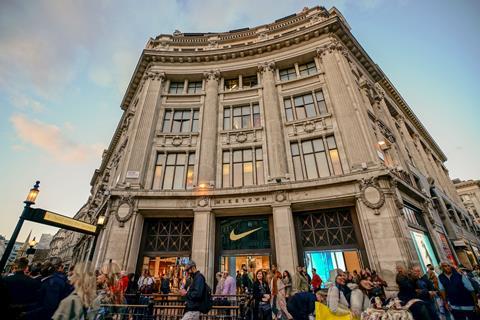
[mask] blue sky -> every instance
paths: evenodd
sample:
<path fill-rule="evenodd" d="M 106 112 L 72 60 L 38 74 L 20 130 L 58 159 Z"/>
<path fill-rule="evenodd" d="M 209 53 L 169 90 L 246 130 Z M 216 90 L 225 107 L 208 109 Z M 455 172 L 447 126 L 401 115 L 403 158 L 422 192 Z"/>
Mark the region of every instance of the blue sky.
<path fill-rule="evenodd" d="M 480 179 L 480 130 L 478 125 L 480 110 L 478 103 L 480 64 L 480 1 L 472 0 L 451 1 L 443 0 L 418 1 L 410 0 L 266 1 L 239 0 L 167 1 L 39 1 L 5 0 L 0 3 L 0 181 L 1 222 L 0 233 L 9 238 L 17 220 L 26 193 L 36 179 L 42 181 L 37 206 L 72 216 L 85 202 L 89 194 L 89 182 L 94 170 L 100 163 L 102 150 L 107 147 L 121 114 L 119 105 L 138 58 L 149 37 L 179 29 L 184 32 L 216 32 L 264 24 L 314 5 L 335 6 L 341 10 L 352 28 L 352 32 L 376 63 L 382 68 L 449 158 L 446 164 L 451 176 L 466 179 Z M 56 232 L 55 228 L 26 223 L 19 239 L 23 241 L 31 228 L 38 239 L 42 232 Z"/>

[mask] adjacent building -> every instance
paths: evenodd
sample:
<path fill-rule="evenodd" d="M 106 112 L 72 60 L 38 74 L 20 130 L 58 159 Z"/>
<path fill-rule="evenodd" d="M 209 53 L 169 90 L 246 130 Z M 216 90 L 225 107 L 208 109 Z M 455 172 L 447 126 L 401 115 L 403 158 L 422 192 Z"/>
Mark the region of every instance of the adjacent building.
<path fill-rule="evenodd" d="M 141 55 L 121 104 L 123 113 L 109 146 L 91 180 L 91 197 L 81 211 L 80 218 L 93 224 L 100 214 L 107 216 L 107 225 L 100 231 L 93 262 L 98 266 L 111 259 L 119 263 L 122 269 L 135 273 L 148 268 L 155 277 L 168 272 L 181 279 L 183 264 L 192 258 L 211 284 L 215 271 L 226 270 L 233 274 L 244 265 L 253 270 L 277 265 L 281 270 L 293 271 L 298 264 L 316 268 L 325 280 L 329 270 L 337 267 L 351 271 L 367 266 L 378 271 L 393 286 L 396 262 L 436 264 L 445 259 L 468 266 L 475 265 L 480 257 L 470 249 L 479 246 L 479 229 L 461 201 L 445 167 L 446 156 L 387 77 L 352 35 L 348 23 L 336 8 L 313 7 L 265 25 L 219 33 L 184 33 L 177 31 L 172 35 L 161 35 L 149 40 Z M 88 253 L 92 237 L 83 236 L 75 246 L 76 259 L 84 259 Z M 74 242 L 62 234 L 64 247 Z M 59 249 L 53 240 L 52 253 Z"/>

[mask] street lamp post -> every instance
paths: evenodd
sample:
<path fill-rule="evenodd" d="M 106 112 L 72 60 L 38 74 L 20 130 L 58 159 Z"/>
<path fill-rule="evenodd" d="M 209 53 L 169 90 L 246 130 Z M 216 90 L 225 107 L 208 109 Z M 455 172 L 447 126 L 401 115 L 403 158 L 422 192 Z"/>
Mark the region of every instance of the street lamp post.
<path fill-rule="evenodd" d="M 106 216 L 102 215 L 100 215 L 97 220 L 97 226 L 93 241 L 92 246 L 91 245 L 88 261 L 92 262 L 94 254 L 97 241 L 100 231 L 105 224 L 106 222 Z"/>
<path fill-rule="evenodd" d="M 30 191 L 24 203 L 25 203 L 24 209 L 21 216 L 20 216 L 15 229 L 10 239 L 0 262 L 0 273 L 3 271 L 13 248 L 26 216 L 29 211 L 30 207 L 34 204 L 39 192 L 39 187 L 40 181 L 36 181 L 35 185 L 33 187 Z"/>

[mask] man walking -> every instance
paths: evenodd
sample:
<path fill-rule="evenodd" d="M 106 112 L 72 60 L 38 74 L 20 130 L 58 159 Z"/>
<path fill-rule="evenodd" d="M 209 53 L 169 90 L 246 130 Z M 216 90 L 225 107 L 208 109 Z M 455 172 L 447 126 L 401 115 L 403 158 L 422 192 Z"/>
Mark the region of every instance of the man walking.
<path fill-rule="evenodd" d="M 445 308 L 451 312 L 456 320 L 463 320 L 468 318 L 469 320 L 478 319 L 478 313 L 479 311 L 477 297 L 474 291 L 474 289 L 469 279 L 464 275 L 462 275 L 452 268 L 449 262 L 446 261 L 441 263 L 441 268 L 443 272 L 438 276 L 440 294 L 444 302 Z"/>
<path fill-rule="evenodd" d="M 304 270 L 303 266 L 298 266 L 294 278 L 294 293 L 301 292 L 307 292 L 309 291 L 309 287 L 308 280 L 303 271 Z"/>
<path fill-rule="evenodd" d="M 185 312 L 182 320 L 198 320 L 200 317 L 200 312 L 205 299 L 206 289 L 206 284 L 204 276 L 197 270 L 195 262 L 192 260 L 190 260 L 185 267 L 185 271 L 189 274 L 192 279 L 192 282 L 187 291 L 184 289 L 180 289 L 180 294 L 186 298 L 186 303 Z"/>
<path fill-rule="evenodd" d="M 5 278 L 4 283 L 10 311 L 11 318 L 17 318 L 23 312 L 27 312 L 33 309 L 38 301 L 39 297 L 40 282 L 26 275 L 25 273 L 28 269 L 28 258 L 22 257 L 15 260 L 15 270 L 14 274 Z"/>

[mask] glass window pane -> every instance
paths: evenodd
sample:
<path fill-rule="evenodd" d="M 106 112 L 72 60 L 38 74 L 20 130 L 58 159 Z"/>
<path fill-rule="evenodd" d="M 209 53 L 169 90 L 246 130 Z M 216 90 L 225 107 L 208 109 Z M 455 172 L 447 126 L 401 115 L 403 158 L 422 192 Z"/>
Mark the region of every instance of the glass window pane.
<path fill-rule="evenodd" d="M 295 97 L 294 100 L 294 105 L 297 106 L 303 106 L 304 102 L 303 103 L 303 99 L 300 95 L 300 97 Z"/>
<path fill-rule="evenodd" d="M 321 178 L 322 177 L 330 176 L 330 172 L 327 159 L 326 157 L 326 153 L 324 152 L 319 152 L 315 154 L 315 155 L 317 163 L 317 167 Z"/>
<path fill-rule="evenodd" d="M 243 169 L 244 177 L 243 175 L 244 181 L 244 185 L 253 185 L 253 166 L 252 162 L 247 162 L 243 164 Z"/>
<path fill-rule="evenodd" d="M 239 107 L 235 107 L 234 109 L 233 107 L 233 115 L 236 116 L 240 116 L 241 114 L 241 109 L 243 108 Z"/>
<path fill-rule="evenodd" d="M 249 128 L 250 126 L 250 115 L 246 115 L 242 116 L 242 128 Z"/>
<path fill-rule="evenodd" d="M 174 165 L 176 161 L 176 154 L 174 153 L 170 154 L 168 154 L 167 157 L 167 165 Z"/>
<path fill-rule="evenodd" d="M 255 149 L 256 155 L 256 160 L 261 160 L 263 159 L 263 155 L 262 148 L 257 148 Z"/>
<path fill-rule="evenodd" d="M 242 162 L 242 150 L 237 150 L 233 151 L 233 161 L 236 162 Z"/>
<path fill-rule="evenodd" d="M 230 117 L 231 110 L 230 108 L 226 108 L 225 110 L 224 108 L 224 117 Z"/>
<path fill-rule="evenodd" d="M 170 126 L 171 124 L 171 111 L 166 111 L 165 114 L 162 127 L 162 131 L 165 132 L 170 132 L 171 128 Z"/>
<path fill-rule="evenodd" d="M 182 119 L 183 113 L 182 111 L 176 111 L 174 112 L 174 116 L 173 118 L 177 120 L 178 119 Z"/>
<path fill-rule="evenodd" d="M 223 163 L 229 163 L 230 161 L 230 152 L 228 151 L 224 151 L 223 154 Z"/>
<path fill-rule="evenodd" d="M 186 160 L 186 154 L 184 153 L 178 153 L 177 155 L 177 159 L 176 164 L 179 165 L 184 165 Z"/>
<path fill-rule="evenodd" d="M 310 140 L 306 141 L 303 141 L 302 144 L 302 150 L 304 154 L 309 153 L 313 153 L 313 151 L 312 144 Z"/>
<path fill-rule="evenodd" d="M 284 101 L 284 107 L 287 108 L 291 108 L 291 99 L 289 98 L 285 98 Z"/>
<path fill-rule="evenodd" d="M 293 156 L 293 160 L 295 179 L 298 180 L 303 180 L 303 176 L 302 169 L 301 161 L 299 156 L 295 156 L 294 158 Z"/>
<path fill-rule="evenodd" d="M 242 118 L 241 116 L 237 116 L 233 118 L 233 129 L 238 129 L 242 128 Z"/>
<path fill-rule="evenodd" d="M 233 166 L 233 186 L 236 187 L 244 185 L 242 180 L 243 174 L 242 170 L 243 168 L 243 164 L 241 163 L 235 163 Z"/>
<path fill-rule="evenodd" d="M 180 120 L 173 120 L 172 127 L 172 128 L 171 132 L 173 133 L 177 133 L 181 131 L 181 127 L 182 121 Z"/>
<path fill-rule="evenodd" d="M 230 164 L 223 164 L 222 171 L 222 186 L 225 187 L 230 187 Z"/>
<path fill-rule="evenodd" d="M 163 185 L 163 189 L 172 189 L 173 185 L 174 166 L 167 166 L 165 169 L 165 175 Z"/>
<path fill-rule="evenodd" d="M 315 139 L 311 141 L 313 142 L 313 148 L 315 152 L 324 151 L 324 147 L 323 140 L 321 139 Z"/>
<path fill-rule="evenodd" d="M 263 161 L 256 161 L 257 180 L 257 182 L 258 185 L 264 184 L 264 174 Z"/>
<path fill-rule="evenodd" d="M 330 150 L 329 152 L 332 163 L 333 169 L 335 175 L 339 175 L 343 173 L 342 167 L 340 161 L 338 152 L 335 148 L 335 150 Z"/>
<path fill-rule="evenodd" d="M 320 100 L 322 101 L 318 101 L 317 103 L 319 110 L 320 114 L 324 114 L 328 112 L 327 111 L 326 105 L 324 100 Z"/>
<path fill-rule="evenodd" d="M 193 186 L 193 181 L 194 167 L 193 165 L 189 165 L 187 171 L 187 178 L 186 185 L 187 189 L 191 189 Z"/>
<path fill-rule="evenodd" d="M 313 98 L 311 94 L 308 94 L 303 96 L 304 102 L 305 104 L 312 103 L 313 103 Z"/>
<path fill-rule="evenodd" d="M 251 110 L 250 111 L 250 106 L 243 106 L 242 109 L 242 115 L 249 115 Z"/>
<path fill-rule="evenodd" d="M 317 101 L 321 101 L 324 100 L 323 92 L 322 91 L 318 91 L 317 93 L 316 91 L 316 97 Z"/>
<path fill-rule="evenodd" d="M 306 169 L 307 179 L 311 179 L 318 178 L 318 174 L 317 172 L 315 159 L 313 154 L 307 154 L 305 155 L 304 156 L 305 165 Z"/>
<path fill-rule="evenodd" d="M 157 189 L 155 190 L 161 189 L 161 181 L 162 165 L 158 165 L 155 167 L 154 178 L 152 188 L 153 189 Z"/>
<path fill-rule="evenodd" d="M 254 104 L 253 107 L 253 112 L 259 114 L 260 112 L 260 108 L 258 104 Z"/>
<path fill-rule="evenodd" d="M 194 110 L 194 114 L 193 118 L 195 119 L 199 119 L 199 110 Z"/>
<path fill-rule="evenodd" d="M 316 116 L 316 111 L 313 103 L 309 104 L 306 104 L 305 107 L 307 117 L 312 117 Z"/>
<path fill-rule="evenodd" d="M 156 164 L 159 165 L 163 165 L 165 159 L 165 155 L 164 153 L 160 153 L 157 155 L 157 159 Z"/>
<path fill-rule="evenodd" d="M 328 138 L 327 136 L 327 144 L 329 149 L 333 149 L 337 147 L 336 146 L 335 140 L 333 136 L 329 136 Z"/>
<path fill-rule="evenodd" d="M 184 166 L 176 166 L 175 171 L 174 184 L 173 188 L 176 189 L 184 189 L 185 178 L 184 171 Z"/>
<path fill-rule="evenodd" d="M 231 128 L 231 119 L 229 117 L 225 117 L 227 118 L 224 118 L 223 123 L 223 129 L 226 130 L 230 130 Z"/>
<path fill-rule="evenodd" d="M 188 120 L 184 121 L 183 120 L 181 127 L 181 132 L 191 132 L 190 123 L 190 121 Z"/>
<path fill-rule="evenodd" d="M 198 125 L 199 121 L 198 119 L 194 119 L 192 122 L 192 132 L 198 132 Z"/>
<path fill-rule="evenodd" d="M 250 149 L 247 149 L 243 150 L 243 160 L 244 162 L 248 161 L 252 161 L 252 150 Z"/>
<path fill-rule="evenodd" d="M 293 111 L 290 107 L 289 109 L 284 110 L 286 111 L 286 117 L 287 121 L 293 121 L 294 117 L 293 116 Z"/>
<path fill-rule="evenodd" d="M 300 154 L 299 152 L 298 143 L 291 143 L 291 150 L 292 156 L 296 156 Z"/>
<path fill-rule="evenodd" d="M 195 153 L 190 153 L 188 157 L 188 164 L 193 165 L 195 164 Z"/>
<path fill-rule="evenodd" d="M 254 113 L 253 120 L 253 127 L 255 127 L 256 128 L 261 126 L 261 123 L 260 114 L 256 113 L 255 115 Z"/>
<path fill-rule="evenodd" d="M 306 118 L 306 114 L 305 109 L 302 105 L 301 107 L 296 107 L 296 111 L 297 119 L 302 119 Z"/>

